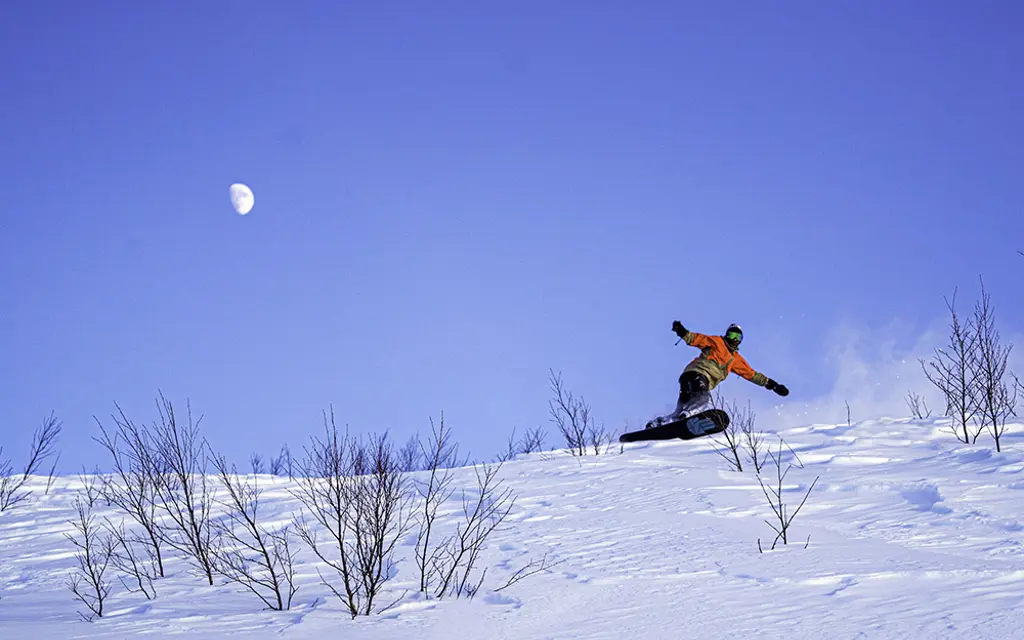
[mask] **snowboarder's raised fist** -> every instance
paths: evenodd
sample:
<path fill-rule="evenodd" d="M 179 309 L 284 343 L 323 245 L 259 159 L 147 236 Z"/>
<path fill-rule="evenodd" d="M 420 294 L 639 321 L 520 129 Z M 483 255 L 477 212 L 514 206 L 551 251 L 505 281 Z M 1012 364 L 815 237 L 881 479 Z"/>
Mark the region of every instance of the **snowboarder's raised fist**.
<path fill-rule="evenodd" d="M 672 325 L 672 330 L 681 338 L 683 338 L 687 332 L 687 331 L 680 321 L 675 320 Z"/>
<path fill-rule="evenodd" d="M 767 384 L 765 385 L 767 389 L 773 391 L 779 395 L 784 397 L 788 395 L 789 391 L 787 387 L 769 378 Z"/>

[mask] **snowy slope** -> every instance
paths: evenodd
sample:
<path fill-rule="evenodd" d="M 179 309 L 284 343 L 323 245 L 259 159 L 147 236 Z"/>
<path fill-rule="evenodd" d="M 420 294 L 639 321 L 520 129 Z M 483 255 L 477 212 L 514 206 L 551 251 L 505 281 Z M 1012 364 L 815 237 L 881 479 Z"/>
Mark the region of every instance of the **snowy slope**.
<path fill-rule="evenodd" d="M 475 638 L 559 639 L 664 638 L 1024 638 L 1024 439 L 1015 425 L 998 455 L 987 436 L 971 447 L 957 442 L 940 421 L 881 420 L 847 426 L 815 425 L 781 433 L 804 465 L 790 472 L 785 498 L 797 503 L 816 476 L 821 476 L 794 524 L 791 544 L 761 555 L 756 542 L 774 537 L 763 519 L 772 515 L 753 472 L 732 472 L 706 441 L 631 444 L 608 455 L 578 459 L 561 453 L 533 454 L 505 464 L 501 475 L 520 496 L 505 528 L 495 533 L 482 560 L 489 568 L 482 592 L 473 600 L 424 601 L 408 594 L 398 606 L 379 616 L 352 620 L 319 581 L 309 553 L 301 553 L 300 588 L 291 612 L 260 612 L 260 602 L 230 585 L 207 586 L 176 559 L 152 602 L 117 587 L 107 616 L 93 623 L 82 622 L 64 581 L 75 560 L 65 537 L 78 478 L 62 479 L 32 507 L 0 515 L 0 638 L 50 639 L 151 637 L 244 638 Z M 285 480 L 266 479 L 265 503 L 278 518 L 289 518 L 298 508 Z M 514 570 L 548 553 L 559 565 L 494 594 Z M 390 595 L 398 598 L 415 580 L 409 538 Z M 470 487 L 474 477 L 470 470 L 459 470 L 458 483 Z"/>

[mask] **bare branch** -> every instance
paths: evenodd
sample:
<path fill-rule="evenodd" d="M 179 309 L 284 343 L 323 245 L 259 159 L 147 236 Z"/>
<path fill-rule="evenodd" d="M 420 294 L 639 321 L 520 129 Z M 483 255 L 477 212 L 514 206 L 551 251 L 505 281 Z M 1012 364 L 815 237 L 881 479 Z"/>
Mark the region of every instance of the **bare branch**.
<path fill-rule="evenodd" d="M 91 475 L 83 466 L 82 470 L 79 475 L 79 479 L 82 484 L 82 489 L 79 495 L 84 498 L 90 510 L 95 506 L 96 501 L 103 497 L 102 482 L 102 475 L 97 467 Z"/>
<path fill-rule="evenodd" d="M 140 591 L 148 600 L 157 597 L 153 582 L 158 576 L 157 558 L 153 555 L 153 549 L 144 538 L 139 538 L 126 531 L 123 521 L 116 525 L 108 519 L 105 524 L 113 549 L 111 561 L 115 568 L 123 574 L 120 581 L 127 591 Z M 130 586 L 125 580 L 126 576 L 134 582 L 135 587 Z"/>
<path fill-rule="evenodd" d="M 253 475 L 260 475 L 265 473 L 264 460 L 262 455 L 254 451 L 250 456 L 249 460 Z"/>
<path fill-rule="evenodd" d="M 0 460 L 0 513 L 20 505 L 29 499 L 31 491 L 25 488 L 30 476 L 36 475 L 45 461 L 56 454 L 56 447 L 63 426 L 52 413 L 34 433 L 27 462 L 20 475 L 13 475 L 13 469 L 9 460 Z M 54 476 L 56 461 L 51 469 L 47 486 L 47 492 Z"/>
<path fill-rule="evenodd" d="M 199 425 L 202 419 L 193 422 L 190 403 L 186 404 L 186 421 L 183 425 L 177 420 L 172 403 L 161 395 L 158 404 L 160 419 L 154 430 L 155 452 L 163 476 L 155 484 L 158 507 L 171 522 L 171 526 L 156 529 L 162 540 L 172 547 L 185 554 L 206 579 L 210 585 L 214 585 L 216 540 L 211 523 L 212 490 L 207 477 L 208 444 L 200 438 Z"/>
<path fill-rule="evenodd" d="M 474 466 L 477 480 L 477 488 L 475 500 L 463 491 L 463 520 L 457 528 L 455 535 L 447 539 L 443 545 L 443 552 L 437 560 L 436 570 L 439 576 L 438 584 L 434 590 L 435 597 L 453 596 L 457 598 L 464 596 L 472 598 L 483 581 L 483 575 L 475 582 L 470 581 L 475 566 L 488 538 L 501 524 L 513 508 L 516 498 L 511 489 L 503 488 L 497 476 L 502 464 L 494 465 Z"/>
<path fill-rule="evenodd" d="M 412 436 L 406 443 L 398 453 L 401 468 L 403 472 L 410 473 L 420 470 L 422 463 L 422 459 L 420 454 L 421 444 L 416 436 Z"/>
<path fill-rule="evenodd" d="M 103 477 L 101 490 L 106 501 L 122 510 L 142 529 L 145 537 L 135 542 L 146 545 L 145 555 L 152 558 L 156 566 L 156 577 L 164 577 L 162 545 L 163 537 L 156 507 L 158 499 L 157 485 L 163 481 L 163 473 L 156 445 L 149 430 L 132 423 L 118 406 L 118 415 L 112 415 L 116 428 L 110 432 L 97 420 L 103 438 L 93 438 L 110 454 L 112 465 L 112 474 Z"/>
<path fill-rule="evenodd" d="M 742 447 L 742 435 L 741 423 L 753 423 L 753 412 L 748 402 L 748 407 L 741 412 L 736 402 L 726 403 L 720 393 L 716 393 L 712 402 L 712 407 L 725 411 L 731 416 L 728 426 L 722 431 L 718 433 L 724 440 L 724 442 L 715 437 L 711 439 L 715 446 L 714 451 L 729 464 L 731 469 L 740 472 L 744 471 L 740 455 Z"/>
<path fill-rule="evenodd" d="M 954 435 L 964 443 L 972 442 L 970 426 L 977 413 L 979 396 L 977 376 L 972 366 L 979 339 L 976 325 L 970 319 L 966 324 L 962 323 L 956 309 L 956 289 L 951 298 L 944 300 L 950 314 L 949 341 L 946 349 L 936 349 L 933 357 L 930 361 L 920 360 L 921 364 L 927 379 L 942 392 L 946 402 L 946 412 L 953 420 L 952 428 Z M 977 432 L 973 436 L 976 441 Z"/>
<path fill-rule="evenodd" d="M 1006 424 L 1009 418 L 1016 415 L 1018 385 L 1007 385 L 1006 378 L 1008 361 L 1013 345 L 1003 345 L 996 327 L 990 296 L 986 291 L 982 280 L 981 287 L 981 300 L 976 304 L 974 314 L 974 324 L 977 329 L 978 342 L 971 363 L 971 368 L 978 381 L 979 395 L 978 412 L 981 418 L 981 422 L 995 440 L 996 450 L 1001 452 L 1001 439 L 1006 429 Z"/>
<path fill-rule="evenodd" d="M 77 534 L 64 534 L 76 549 L 75 556 L 78 563 L 77 569 L 69 573 L 67 585 L 77 600 L 86 606 L 89 613 L 79 613 L 87 622 L 103 616 L 104 606 L 112 588 L 106 574 L 114 552 L 112 539 L 108 536 L 101 536 L 88 503 L 77 496 L 74 503 L 77 516 L 71 523 Z"/>
<path fill-rule="evenodd" d="M 260 522 L 259 501 L 262 492 L 255 474 L 252 480 L 239 475 L 233 464 L 230 468 L 224 457 L 216 457 L 214 463 L 222 486 L 227 496 L 221 503 L 226 509 L 225 519 L 214 522 L 221 544 L 214 550 L 216 571 L 230 581 L 243 587 L 258 597 L 268 609 L 279 611 L 289 610 L 294 595 L 298 589 L 294 582 L 294 557 L 289 542 L 290 533 L 288 527 L 270 530 Z"/>
<path fill-rule="evenodd" d="M 385 435 L 371 438 L 368 444 L 363 444 L 337 432 L 332 408 L 330 419 L 325 413 L 325 439 L 314 438 L 301 465 L 302 477 L 296 495 L 306 508 L 313 522 L 303 517 L 298 526 L 298 534 L 320 560 L 334 570 L 341 582 L 341 589 L 320 574 L 322 582 L 343 602 L 352 617 L 374 613 L 376 599 L 395 574 L 393 556 L 398 542 L 409 529 L 409 517 L 407 481 L 398 456 Z M 325 529 L 330 537 L 322 543 L 318 529 Z"/>
<path fill-rule="evenodd" d="M 819 478 L 815 478 L 804 495 L 802 500 L 795 510 L 790 513 L 783 499 L 783 485 L 786 477 L 793 466 L 787 463 L 783 470 L 783 457 L 782 448 L 784 441 L 780 436 L 777 454 L 769 448 L 768 455 L 774 466 L 776 471 L 774 484 L 769 484 L 764 481 L 759 473 L 757 477 L 763 493 L 775 517 L 775 522 L 764 520 L 776 534 L 770 549 L 774 550 L 780 539 L 784 545 L 788 543 L 788 533 L 793 521 L 804 505 L 811 491 Z M 761 549 L 760 540 L 758 540 L 759 549 Z"/>
<path fill-rule="evenodd" d="M 547 562 L 547 553 L 538 561 L 532 561 L 527 564 L 516 571 L 512 575 L 504 585 L 495 589 L 494 592 L 499 592 L 519 582 L 524 579 L 543 572 L 550 572 L 551 568 L 565 562 L 565 559 L 552 563 Z"/>
<path fill-rule="evenodd" d="M 906 397 L 907 404 L 911 411 L 912 417 L 918 420 L 922 420 L 931 417 L 931 411 L 928 407 L 926 402 L 923 397 L 913 391 L 909 391 Z"/>
<path fill-rule="evenodd" d="M 283 444 L 277 457 L 271 459 L 269 465 L 270 474 L 277 476 L 287 475 L 290 480 L 294 478 L 292 457 L 287 444 Z"/>
<path fill-rule="evenodd" d="M 596 455 L 606 450 L 613 440 L 612 434 L 602 427 L 598 428 L 593 424 L 590 405 L 582 397 L 577 398 L 563 387 L 561 376 L 550 370 L 550 388 L 555 397 L 548 402 L 551 419 L 566 442 L 569 452 L 574 456 L 584 456 L 590 449 Z"/>
<path fill-rule="evenodd" d="M 418 511 L 418 531 L 415 552 L 415 558 L 420 577 L 419 589 L 427 598 L 430 594 L 430 588 L 437 577 L 437 557 L 444 546 L 444 540 L 439 546 L 432 540 L 439 507 L 450 498 L 454 490 L 451 486 L 453 478 L 453 468 L 460 466 L 457 444 L 452 440 L 451 433 L 446 427 L 443 412 L 437 427 L 431 418 L 431 438 L 425 447 L 421 445 L 421 455 L 427 475 L 426 481 L 420 481 L 415 484 L 420 500 Z"/>

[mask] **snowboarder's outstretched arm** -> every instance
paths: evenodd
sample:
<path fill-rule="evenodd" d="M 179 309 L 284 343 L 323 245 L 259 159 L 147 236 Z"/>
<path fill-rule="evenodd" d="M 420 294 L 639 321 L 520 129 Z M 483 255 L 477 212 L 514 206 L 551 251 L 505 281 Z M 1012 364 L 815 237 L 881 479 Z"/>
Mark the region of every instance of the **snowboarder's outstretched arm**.
<path fill-rule="evenodd" d="M 737 353 L 732 366 L 732 372 L 757 385 L 762 386 L 782 396 L 788 395 L 789 391 L 785 386 L 778 383 L 772 379 L 759 372 L 755 371 L 747 362 L 744 358 Z"/>
<path fill-rule="evenodd" d="M 712 347 L 713 341 L 711 337 L 703 334 L 689 331 L 677 320 L 673 322 L 672 329 L 687 345 L 702 348 L 707 348 Z"/>

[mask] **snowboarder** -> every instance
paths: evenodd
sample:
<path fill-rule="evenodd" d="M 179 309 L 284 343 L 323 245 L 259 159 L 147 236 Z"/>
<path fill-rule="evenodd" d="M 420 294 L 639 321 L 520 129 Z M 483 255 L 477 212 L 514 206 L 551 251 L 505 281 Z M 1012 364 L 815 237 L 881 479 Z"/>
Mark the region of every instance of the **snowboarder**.
<path fill-rule="evenodd" d="M 648 422 L 645 428 L 650 429 L 675 422 L 698 413 L 712 404 L 710 392 L 727 377 L 729 373 L 733 373 L 757 385 L 765 387 L 781 396 L 790 394 L 787 388 L 752 368 L 738 351 L 743 335 L 740 325 L 731 324 L 723 336 L 710 336 L 689 331 L 677 320 L 672 323 L 672 329 L 687 345 L 700 348 L 702 353 L 687 365 L 679 378 L 680 390 L 675 411 L 665 416 L 658 417 Z"/>

